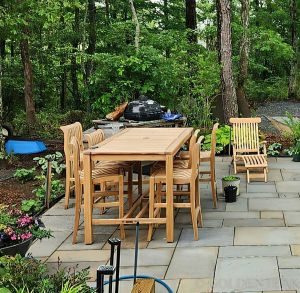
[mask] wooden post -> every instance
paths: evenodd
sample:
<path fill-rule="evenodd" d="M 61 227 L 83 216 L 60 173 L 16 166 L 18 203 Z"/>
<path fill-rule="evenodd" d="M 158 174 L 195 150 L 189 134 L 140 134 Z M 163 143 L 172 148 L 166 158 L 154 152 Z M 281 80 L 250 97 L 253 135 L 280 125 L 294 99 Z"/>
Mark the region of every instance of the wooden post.
<path fill-rule="evenodd" d="M 138 280 L 137 280 L 131 292 L 132 293 L 155 293 L 155 281 L 152 279 L 140 279 Z"/>
<path fill-rule="evenodd" d="M 51 185 L 52 177 L 52 164 L 50 160 L 48 160 L 47 165 L 46 185 L 45 203 L 45 206 L 48 210 L 50 206 L 51 189 L 52 185 L 52 183 Z"/>

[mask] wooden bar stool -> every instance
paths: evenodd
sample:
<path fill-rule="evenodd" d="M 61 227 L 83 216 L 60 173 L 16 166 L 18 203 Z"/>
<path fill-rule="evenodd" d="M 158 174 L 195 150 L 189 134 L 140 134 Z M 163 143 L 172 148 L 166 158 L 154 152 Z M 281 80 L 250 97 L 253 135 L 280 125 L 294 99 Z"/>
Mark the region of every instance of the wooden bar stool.
<path fill-rule="evenodd" d="M 209 170 L 207 171 L 201 171 L 200 169 L 200 175 L 205 175 L 200 177 L 200 182 L 210 182 L 211 186 L 213 203 L 214 208 L 217 208 L 217 196 L 216 185 L 215 164 L 216 143 L 216 132 L 218 128 L 219 124 L 215 123 L 212 130 L 211 137 L 211 149 L 208 151 L 201 151 L 200 154 L 200 162 L 209 162 Z"/>
<path fill-rule="evenodd" d="M 180 168 L 175 166 L 173 170 L 173 185 L 188 185 L 189 187 L 188 191 L 179 190 L 174 192 L 175 196 L 184 194 L 190 198 L 188 203 L 177 202 L 173 204 L 173 208 L 186 208 L 190 209 L 194 234 L 194 239 L 198 241 L 198 226 L 199 222 L 202 228 L 203 225 L 200 200 L 199 180 L 200 146 L 203 136 L 201 136 L 191 149 L 191 168 Z M 166 184 L 166 171 L 164 167 L 153 172 L 150 177 L 149 207 L 149 218 L 154 218 L 158 216 L 160 217 L 160 208 L 166 208 L 166 203 L 162 203 L 162 196 L 167 194 L 161 191 L 161 186 Z M 149 224 L 148 237 L 149 242 L 152 238 L 154 224 Z M 158 186 L 157 192 L 155 192 L 155 187 Z"/>
<path fill-rule="evenodd" d="M 119 173 L 119 168 L 103 166 L 98 165 L 97 167 L 92 170 L 92 183 L 94 187 L 97 185 L 104 185 L 108 183 L 112 183 L 118 186 L 118 191 L 110 190 L 105 190 L 95 191 L 95 187 L 93 194 L 93 208 L 119 208 L 119 219 L 124 217 L 124 212 L 123 187 L 123 175 Z M 75 215 L 73 237 L 73 244 L 77 242 L 77 235 L 79 226 L 81 210 L 83 206 L 83 184 L 84 172 L 80 165 L 80 147 L 77 139 L 73 136 L 69 145 L 70 153 L 73 157 L 75 184 Z M 97 219 L 97 224 L 114 224 L 114 220 L 108 222 L 107 219 Z M 125 239 L 125 233 L 124 224 L 120 224 L 120 235 L 121 239 Z M 101 202 L 99 201 L 104 198 L 113 197 L 115 201 L 109 201 Z M 116 224 L 118 224 L 117 218 L 116 220 Z"/>

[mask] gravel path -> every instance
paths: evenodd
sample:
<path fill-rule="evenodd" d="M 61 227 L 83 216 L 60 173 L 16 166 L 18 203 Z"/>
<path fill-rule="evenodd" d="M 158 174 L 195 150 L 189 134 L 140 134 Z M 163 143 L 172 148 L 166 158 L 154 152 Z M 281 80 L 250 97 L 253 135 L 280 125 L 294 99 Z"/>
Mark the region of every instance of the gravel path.
<path fill-rule="evenodd" d="M 269 102 L 262 104 L 258 105 L 255 111 L 255 115 L 262 117 L 262 122 L 260 127 L 263 131 L 268 132 L 276 133 L 279 134 L 278 132 L 272 125 L 264 116 L 286 116 L 287 111 L 288 112 L 290 113 L 294 116 L 296 116 L 300 117 L 300 102 L 282 101 L 278 102 Z"/>

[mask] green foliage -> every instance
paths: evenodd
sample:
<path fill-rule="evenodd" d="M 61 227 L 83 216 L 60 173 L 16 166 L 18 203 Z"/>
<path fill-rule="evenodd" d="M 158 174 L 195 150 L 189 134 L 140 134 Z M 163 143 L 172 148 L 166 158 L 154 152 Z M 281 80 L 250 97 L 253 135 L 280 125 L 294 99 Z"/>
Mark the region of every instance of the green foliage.
<path fill-rule="evenodd" d="M 21 168 L 23 169 L 17 169 L 14 174 L 14 178 L 15 178 L 22 182 L 23 183 L 33 180 L 35 175 L 35 168 L 27 169 Z"/>
<path fill-rule="evenodd" d="M 47 268 L 46 264 L 32 258 L 24 258 L 19 255 L 15 257 L 0 257 L 0 261 L 1 265 L 0 270 L 0 288 L 3 287 L 8 289 L 12 293 L 55 293 L 53 292 L 62 293 L 89 293 L 96 292 L 91 288 L 85 283 L 89 280 L 87 268 L 79 272 L 75 266 L 73 269 L 67 270 L 61 269 L 59 265 L 57 270 L 54 274 L 50 275 Z M 33 288 L 29 290 L 28 288 Z"/>
<path fill-rule="evenodd" d="M 221 179 L 227 182 L 232 181 L 236 181 L 240 180 L 240 178 L 236 176 L 230 175 L 229 176 L 225 176 Z"/>
<path fill-rule="evenodd" d="M 45 174 L 46 174 L 48 166 L 48 161 L 50 161 L 52 170 L 54 170 L 56 174 L 61 174 L 62 172 L 65 168 L 65 164 L 62 163 L 63 155 L 61 152 L 56 152 L 55 154 L 51 154 L 47 155 L 44 157 L 37 157 L 33 158 L 33 161 L 36 161 L 38 166 L 42 169 L 42 173 Z"/>
<path fill-rule="evenodd" d="M 216 152 L 219 153 L 224 150 L 224 148 L 230 144 L 231 139 L 230 134 L 231 134 L 231 130 L 230 126 L 226 125 L 222 125 L 224 126 L 219 127 L 216 132 Z M 204 142 L 202 146 L 203 150 L 210 150 L 211 148 L 211 133 L 205 135 Z"/>
<path fill-rule="evenodd" d="M 33 214 L 37 213 L 41 208 L 42 206 L 42 202 L 40 200 L 30 199 L 28 200 L 24 200 L 22 201 L 21 210 L 26 213 Z"/>
<path fill-rule="evenodd" d="M 296 142 L 300 139 L 300 119 L 296 118 L 293 117 L 291 113 L 287 113 L 287 118 L 285 119 L 285 123 L 289 126 L 292 132 L 291 135 L 292 135 L 292 139 Z"/>
<path fill-rule="evenodd" d="M 280 155 L 280 152 L 282 148 L 282 144 L 278 143 L 274 143 L 272 144 L 269 146 L 268 146 L 267 150 L 267 154 L 271 156 L 275 157 Z"/>
<path fill-rule="evenodd" d="M 291 153 L 292 155 L 296 155 L 300 154 L 300 138 L 291 149 Z"/>

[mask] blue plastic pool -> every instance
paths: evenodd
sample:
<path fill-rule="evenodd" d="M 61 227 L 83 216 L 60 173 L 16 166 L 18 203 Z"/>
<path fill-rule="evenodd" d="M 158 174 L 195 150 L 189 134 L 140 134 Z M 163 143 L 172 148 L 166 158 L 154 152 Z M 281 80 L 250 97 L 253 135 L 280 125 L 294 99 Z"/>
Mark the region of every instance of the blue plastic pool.
<path fill-rule="evenodd" d="M 44 143 L 40 141 L 35 141 L 17 140 L 8 140 L 5 145 L 6 152 L 9 154 L 11 153 L 16 154 L 30 154 L 39 153 L 44 151 L 47 150 L 47 149 Z"/>

